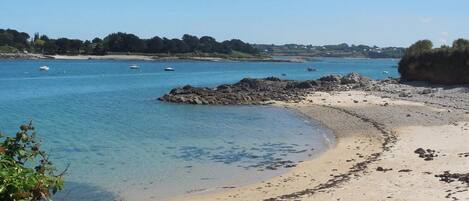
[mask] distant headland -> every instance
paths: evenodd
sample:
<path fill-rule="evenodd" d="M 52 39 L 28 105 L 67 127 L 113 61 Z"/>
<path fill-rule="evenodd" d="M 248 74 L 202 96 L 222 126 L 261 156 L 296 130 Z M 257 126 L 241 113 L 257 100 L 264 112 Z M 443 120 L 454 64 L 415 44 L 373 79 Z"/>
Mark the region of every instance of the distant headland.
<path fill-rule="evenodd" d="M 120 32 L 108 34 L 105 38 L 96 37 L 90 40 L 71 39 L 63 37 L 55 39 L 36 33 L 32 36 L 27 33 L 11 29 L 0 29 L 0 59 L 100 59 L 153 60 L 195 60 L 214 61 L 225 60 L 248 61 L 291 62 L 305 61 L 309 57 L 351 57 L 374 58 L 399 58 L 403 56 L 406 48 L 394 47 L 381 48 L 374 46 L 342 44 L 319 46 L 286 44 L 288 45 L 273 45 L 251 44 L 238 39 L 227 40 L 220 42 L 209 36 L 199 37 L 187 34 L 179 38 L 171 39 L 157 36 L 147 39 L 142 39 L 133 34 Z M 278 59 L 278 56 L 291 56 L 296 58 L 290 59 Z"/>

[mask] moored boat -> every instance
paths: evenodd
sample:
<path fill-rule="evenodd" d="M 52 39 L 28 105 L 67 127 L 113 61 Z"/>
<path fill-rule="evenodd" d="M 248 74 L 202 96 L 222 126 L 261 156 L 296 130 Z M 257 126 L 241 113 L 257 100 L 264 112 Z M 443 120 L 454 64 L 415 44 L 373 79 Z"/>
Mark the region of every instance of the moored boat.
<path fill-rule="evenodd" d="M 43 71 L 49 71 L 50 68 L 47 66 L 42 66 L 38 68 L 40 69 L 38 70 Z"/>
<path fill-rule="evenodd" d="M 171 67 L 167 67 L 163 70 L 168 71 L 175 71 L 175 69 Z"/>

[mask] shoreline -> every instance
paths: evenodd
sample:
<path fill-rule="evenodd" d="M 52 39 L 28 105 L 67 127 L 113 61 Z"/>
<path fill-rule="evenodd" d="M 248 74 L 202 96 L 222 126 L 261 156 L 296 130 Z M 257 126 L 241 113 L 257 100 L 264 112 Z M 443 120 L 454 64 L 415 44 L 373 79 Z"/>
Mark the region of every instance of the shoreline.
<path fill-rule="evenodd" d="M 395 200 L 443 200 L 454 197 L 461 198 L 468 198 L 466 185 L 458 182 L 448 184 L 434 177 L 447 171 L 464 173 L 469 166 L 469 162 L 460 157 L 465 147 L 464 141 L 469 139 L 463 133 L 469 134 L 469 116 L 464 109 L 451 108 L 451 111 L 437 104 L 425 103 L 417 97 L 406 100 L 397 96 L 389 97 L 382 96 L 383 92 L 343 91 L 341 92 L 316 92 L 309 95 L 305 100 L 298 103 L 276 102 L 277 106 L 293 109 L 309 118 L 313 118 L 333 130 L 337 145 L 311 160 L 302 162 L 285 174 L 249 185 L 217 192 L 208 192 L 185 195 L 168 199 L 172 201 L 233 200 L 264 200 L 269 201 L 292 200 Z M 440 155 L 425 161 L 413 152 L 416 148 L 433 149 Z M 450 138 L 452 143 L 441 143 Z M 427 137 L 429 133 L 433 134 L 431 138 Z M 424 192 L 417 195 L 415 192 Z"/>
<path fill-rule="evenodd" d="M 104 55 L 100 56 L 94 55 L 53 55 L 31 54 L 9 53 L 0 53 L 0 60 L 117 60 L 140 61 L 199 61 L 218 62 L 223 61 L 246 62 L 278 62 L 297 63 L 300 62 L 292 59 L 278 59 L 259 57 L 247 57 L 243 58 L 231 57 L 226 58 L 222 57 L 210 56 L 201 56 L 167 55 L 136 55 L 114 54 Z"/>
<path fill-rule="evenodd" d="M 320 187 L 322 183 L 329 187 L 337 185 L 349 179 L 347 171 L 354 168 L 360 168 L 354 164 L 366 163 L 380 148 L 381 140 L 379 135 L 380 131 L 359 118 L 340 110 L 322 105 L 309 106 L 308 111 L 304 111 L 305 106 L 294 103 L 277 102 L 273 105 L 293 111 L 306 120 L 319 122 L 322 126 L 332 131 L 335 143 L 322 153 L 310 160 L 301 162 L 284 174 L 251 184 L 228 190 L 216 190 L 192 194 L 184 195 L 168 199 L 168 201 L 187 201 L 192 200 L 196 201 L 211 200 L 271 200 L 298 199 L 301 194 L 307 194 L 323 188 L 314 190 L 307 187 L 314 183 Z M 369 142 L 374 142 L 360 149 L 364 155 L 358 156 L 349 152 L 349 147 L 354 146 L 360 146 L 360 143 L 365 143 Z M 355 124 L 355 131 L 349 132 L 351 128 L 346 128 L 341 123 L 337 124 L 337 122 L 349 121 L 348 125 Z M 371 133 L 369 135 L 361 136 L 357 133 L 364 128 Z M 328 175 L 340 173 L 338 172 L 343 172 L 343 177 L 336 177 L 328 178 Z M 350 160 L 357 161 L 357 163 L 345 162 Z M 335 164 L 333 169 L 329 167 L 331 163 Z M 313 180 L 312 175 L 316 175 Z M 284 188 L 289 186 L 289 190 Z M 317 175 L 318 171 L 322 174 Z M 282 184 L 281 189 L 279 184 Z"/>

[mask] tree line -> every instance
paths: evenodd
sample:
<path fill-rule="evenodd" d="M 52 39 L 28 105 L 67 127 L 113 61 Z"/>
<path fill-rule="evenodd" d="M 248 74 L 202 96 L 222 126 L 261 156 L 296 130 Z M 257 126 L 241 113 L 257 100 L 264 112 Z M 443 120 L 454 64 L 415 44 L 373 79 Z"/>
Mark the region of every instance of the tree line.
<path fill-rule="evenodd" d="M 45 35 L 35 34 L 32 38 L 26 33 L 10 29 L 4 30 L 0 28 L 0 46 L 7 46 L 21 50 L 25 50 L 38 53 L 47 54 L 67 54 L 74 55 L 78 54 L 95 55 L 104 55 L 110 52 L 125 53 L 164 53 L 168 54 L 185 53 L 214 53 L 229 54 L 236 51 L 248 54 L 259 54 L 258 50 L 250 44 L 238 39 L 227 40 L 219 43 L 215 38 L 208 36 L 199 37 L 187 34 L 183 35 L 181 39 L 175 38 L 173 39 L 163 38 L 156 36 L 149 39 L 142 39 L 133 34 L 120 32 L 110 34 L 103 38 L 95 38 L 92 40 L 85 40 L 62 38 L 52 39 Z"/>
<path fill-rule="evenodd" d="M 451 46 L 444 45 L 438 48 L 433 48 L 433 43 L 429 40 L 422 40 L 415 43 L 408 48 L 405 53 L 399 64 L 399 69 L 398 69 L 402 79 L 412 81 L 428 81 L 441 84 L 469 84 L 469 40 L 463 39 L 456 39 Z"/>

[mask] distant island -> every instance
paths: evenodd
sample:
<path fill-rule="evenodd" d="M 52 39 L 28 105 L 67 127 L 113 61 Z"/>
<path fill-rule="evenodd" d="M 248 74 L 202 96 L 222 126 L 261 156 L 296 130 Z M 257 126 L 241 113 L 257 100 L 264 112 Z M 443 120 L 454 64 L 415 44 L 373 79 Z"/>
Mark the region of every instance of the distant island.
<path fill-rule="evenodd" d="M 202 60 L 205 58 L 214 60 L 219 59 L 246 60 L 268 60 L 272 58 L 266 56 L 260 55 L 258 50 L 250 44 L 237 39 L 227 40 L 219 43 L 215 38 L 208 36 L 199 37 L 186 34 L 180 39 L 175 38 L 171 39 L 155 36 L 149 39 L 142 39 L 133 34 L 120 32 L 112 33 L 101 39 L 97 37 L 91 40 L 84 40 L 64 38 L 53 39 L 47 36 L 36 33 L 32 37 L 27 33 L 11 29 L 0 29 L 0 53 L 4 54 L 3 58 L 51 58 L 80 59 L 84 58 L 95 59 L 100 58 L 97 56 L 107 56 L 105 58 L 156 59 L 190 59 L 192 58 Z"/>
<path fill-rule="evenodd" d="M 254 47 L 258 49 L 262 54 L 273 56 L 286 56 L 309 57 L 341 57 L 364 58 L 400 58 L 404 55 L 406 48 L 400 47 L 382 47 L 362 45 L 351 45 L 344 43 L 336 45 L 331 45 L 315 46 L 311 45 L 291 44 L 279 45 L 269 44 L 255 44 Z"/>
<path fill-rule="evenodd" d="M 282 45 L 273 45 L 251 44 L 238 39 L 227 40 L 220 42 L 209 36 L 199 37 L 187 34 L 179 38 L 171 39 L 157 36 L 147 39 L 142 39 L 133 34 L 120 32 L 108 34 L 105 38 L 96 37 L 90 40 L 71 39 L 63 37 L 55 39 L 36 33 L 32 36 L 27 33 L 11 29 L 0 29 L 0 58 L 13 59 L 119 59 L 142 60 L 180 59 L 195 60 L 208 60 L 212 61 L 225 60 L 268 61 L 302 61 L 312 57 L 351 57 L 374 58 L 401 58 L 404 54 L 406 48 L 396 47 L 379 48 L 375 46 L 339 44 L 319 46 L 290 44 Z M 300 59 L 273 59 L 279 56 L 292 56 Z"/>

